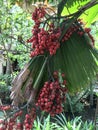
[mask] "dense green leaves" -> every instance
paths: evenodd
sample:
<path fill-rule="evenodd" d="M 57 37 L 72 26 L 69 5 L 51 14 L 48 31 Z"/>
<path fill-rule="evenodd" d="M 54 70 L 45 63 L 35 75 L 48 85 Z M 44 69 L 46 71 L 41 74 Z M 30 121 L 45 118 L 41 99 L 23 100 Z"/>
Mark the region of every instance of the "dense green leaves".
<path fill-rule="evenodd" d="M 3 2 L 3 0 L 2 0 L 0 5 L 0 29 L 1 33 L 0 34 L 0 44 L 2 47 L 5 55 L 5 57 L 8 52 L 8 56 L 12 59 L 13 62 L 16 59 L 18 59 L 19 66 L 20 68 L 24 65 L 27 60 L 28 62 L 30 47 L 29 43 L 27 46 L 25 43 L 25 42 L 31 35 L 31 26 L 32 22 L 30 18 L 31 16 L 31 15 L 23 11 L 19 6 L 11 4 L 9 0 L 7 5 L 7 2 Z M 18 38 L 21 37 L 21 40 Z M 21 58 L 20 56 L 21 54 Z"/>

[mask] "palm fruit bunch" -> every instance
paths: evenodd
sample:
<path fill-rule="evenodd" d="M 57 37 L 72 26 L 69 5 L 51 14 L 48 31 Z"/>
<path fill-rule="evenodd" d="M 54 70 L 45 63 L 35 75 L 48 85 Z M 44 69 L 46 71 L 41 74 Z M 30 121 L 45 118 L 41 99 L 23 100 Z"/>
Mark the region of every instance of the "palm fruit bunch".
<path fill-rule="evenodd" d="M 33 126 L 33 123 L 36 117 L 36 112 L 34 108 L 33 108 L 29 111 L 31 112 L 24 115 L 24 120 L 23 121 L 19 120 L 24 113 L 23 114 L 23 110 L 18 110 L 13 112 L 8 116 L 4 119 L 0 119 L 0 130 L 31 130 Z M 9 106 L 2 106 L 3 109 L 1 110 L 5 111 L 5 113 L 9 111 Z M 10 108 L 12 107 L 11 105 Z"/>
<path fill-rule="evenodd" d="M 60 114 L 63 110 L 62 103 L 63 105 L 63 100 L 64 102 L 66 97 L 65 95 L 67 91 L 67 88 L 65 87 L 66 83 L 66 80 L 64 79 L 65 75 L 63 74 L 60 75 L 60 72 L 59 74 L 56 70 L 53 74 L 54 80 L 52 81 L 48 81 L 44 83 L 44 85 L 41 90 L 38 96 L 38 97 L 37 101 L 36 106 L 39 106 L 41 110 L 47 112 L 52 116 L 57 115 L 55 114 Z M 59 80 L 60 79 L 62 80 Z"/>
<path fill-rule="evenodd" d="M 57 21 L 53 19 L 46 18 L 47 14 L 44 8 L 40 7 L 41 8 L 36 8 L 34 13 L 32 14 L 32 18 L 34 22 L 34 25 L 32 31 L 32 36 L 31 38 L 27 40 L 27 42 L 32 44 L 31 47 L 32 49 L 30 54 L 31 58 L 29 62 L 17 76 L 13 81 L 12 84 L 12 89 L 11 98 L 13 101 L 13 105 L 17 105 L 21 104 L 25 102 L 38 102 L 37 104 L 42 108 L 41 103 L 37 101 L 38 97 L 43 90 L 43 88 L 44 90 L 46 85 L 48 89 L 46 93 L 48 94 L 48 90 L 52 95 L 52 91 L 58 91 L 59 95 L 62 95 L 61 89 L 59 81 L 55 81 L 55 79 L 52 73 L 56 70 L 65 74 L 66 75 L 67 85 L 65 88 L 67 87 L 68 91 L 74 92 L 77 90 L 81 90 L 81 88 L 85 87 L 94 76 L 96 74 L 97 70 L 97 64 L 98 54 L 96 50 L 94 48 L 94 40 L 91 34 L 90 33 L 91 30 L 88 28 L 84 28 L 83 24 L 80 19 L 78 21 L 77 19 L 72 22 L 72 18 L 63 19 L 62 21 L 57 23 Z M 52 83 L 53 84 L 54 88 L 50 91 L 50 87 Z M 54 84 L 57 83 L 58 85 Z M 43 110 L 46 108 L 41 109 Z"/>

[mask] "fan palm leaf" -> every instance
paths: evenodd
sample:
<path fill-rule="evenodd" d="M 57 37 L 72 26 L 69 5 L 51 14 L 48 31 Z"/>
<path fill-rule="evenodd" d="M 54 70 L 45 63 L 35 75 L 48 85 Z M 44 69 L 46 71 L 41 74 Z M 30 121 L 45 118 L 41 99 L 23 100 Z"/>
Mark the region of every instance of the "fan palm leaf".
<path fill-rule="evenodd" d="M 96 74 L 98 70 L 98 65 L 96 61 L 98 61 L 98 52 L 87 43 L 91 41 L 88 41 L 88 37 L 85 35 L 81 37 L 76 33 L 74 33 L 70 38 L 69 40 L 62 43 L 61 42 L 61 46 L 57 51 L 56 55 L 52 57 L 52 61 L 51 64 L 55 67 L 52 67 L 52 69 L 53 71 L 58 70 L 60 70 L 65 73 L 68 84 L 68 87 L 70 91 L 74 91 L 81 88 L 85 87 Z"/>

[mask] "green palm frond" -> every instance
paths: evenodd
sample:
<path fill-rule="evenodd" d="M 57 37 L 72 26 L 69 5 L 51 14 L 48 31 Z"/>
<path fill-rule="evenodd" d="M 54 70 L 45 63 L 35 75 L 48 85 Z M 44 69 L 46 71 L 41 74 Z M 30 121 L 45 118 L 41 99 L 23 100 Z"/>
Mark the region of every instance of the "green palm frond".
<path fill-rule="evenodd" d="M 69 40 L 63 43 L 61 43 L 61 47 L 58 50 L 55 56 L 53 56 L 51 64 L 53 65 L 52 70 L 52 71 L 56 70 L 60 70 L 65 73 L 68 84 L 68 88 L 70 91 L 74 91 L 86 87 L 86 86 L 90 81 L 96 74 L 98 71 L 98 63 L 97 65 L 98 57 L 98 52 L 94 49 L 88 44 L 88 41 L 85 35 L 81 37 L 76 33 L 74 33 Z"/>

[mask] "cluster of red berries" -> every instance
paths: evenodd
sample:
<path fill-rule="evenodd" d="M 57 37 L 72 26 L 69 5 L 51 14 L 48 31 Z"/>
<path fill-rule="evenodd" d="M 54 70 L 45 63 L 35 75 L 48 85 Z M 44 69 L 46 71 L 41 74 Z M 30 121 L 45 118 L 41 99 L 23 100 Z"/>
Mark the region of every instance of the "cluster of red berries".
<path fill-rule="evenodd" d="M 57 49 L 59 48 L 60 44 L 58 40 L 58 38 L 60 35 L 60 34 L 59 30 L 54 30 L 53 32 L 49 32 L 45 30 L 42 28 L 43 29 L 40 29 L 39 33 L 37 33 L 35 37 L 33 34 L 33 38 L 31 39 L 33 39 L 32 43 L 32 47 L 35 49 L 31 52 L 31 57 L 41 54 L 44 54 L 47 50 L 50 54 L 51 55 L 55 54 Z"/>
<path fill-rule="evenodd" d="M 69 39 L 74 32 L 75 32 L 81 36 L 82 36 L 86 33 L 87 33 L 92 42 L 93 47 L 94 46 L 94 42 L 95 42 L 93 37 L 90 33 L 91 29 L 89 28 L 85 28 L 84 30 L 80 28 L 82 27 L 79 26 L 83 26 L 83 23 L 80 18 L 78 21 L 78 24 L 74 23 L 67 31 L 62 39 L 62 43 L 63 42 Z"/>
<path fill-rule="evenodd" d="M 31 130 L 35 119 L 36 117 L 36 113 L 35 108 L 32 108 L 30 114 L 26 114 L 25 116 L 24 125 L 24 129 L 27 130 Z"/>
<path fill-rule="evenodd" d="M 94 46 L 94 43 L 95 41 L 93 37 L 90 33 L 91 29 L 89 28 L 84 28 L 84 30 L 78 31 L 78 34 L 81 36 L 85 34 L 86 33 L 88 35 L 92 42 L 92 46 Z"/>
<path fill-rule="evenodd" d="M 32 20 L 36 21 L 35 22 L 39 20 L 37 19 L 40 19 L 44 17 L 46 13 L 45 9 L 43 7 L 39 7 L 38 9 L 37 7 L 32 15 Z"/>
<path fill-rule="evenodd" d="M 8 118 L 8 120 L 1 120 L 0 125 L 1 125 L 0 130 L 12 130 L 16 129 L 19 130 L 23 130 L 22 124 L 21 123 L 17 123 L 16 121 L 18 117 L 22 115 L 22 111 L 21 110 L 17 112 L 13 115 L 13 116 Z M 21 124 L 21 125 L 20 126 L 20 124 Z"/>
<path fill-rule="evenodd" d="M 23 113 L 23 111 L 21 110 L 17 112 L 15 112 L 11 117 L 7 117 L 9 118 L 5 120 L 0 120 L 0 130 L 24 130 L 22 129 L 27 130 L 31 130 L 34 122 L 34 120 L 36 117 L 36 113 L 35 108 L 32 108 L 30 112 L 30 114 L 26 114 L 25 117 L 23 124 L 22 122 L 17 122 L 17 119 L 21 117 Z"/>
<path fill-rule="evenodd" d="M 3 104 L 1 107 L 0 105 L 0 110 L 3 111 L 10 110 L 11 108 L 11 106 L 10 105 L 6 105 L 4 106 Z"/>
<path fill-rule="evenodd" d="M 60 35 L 60 31 L 59 27 L 58 29 L 55 29 L 54 25 L 53 27 L 52 24 L 49 25 L 48 30 L 43 29 L 45 28 L 40 28 L 41 21 L 41 17 L 42 19 L 45 15 L 45 13 L 44 8 L 38 8 L 40 9 L 35 9 L 35 11 L 32 16 L 33 21 L 34 19 L 35 24 L 32 30 L 32 35 L 33 33 L 32 39 L 31 37 L 28 41 L 27 39 L 27 42 L 31 42 L 32 44 L 32 48 L 31 57 L 37 56 L 38 55 L 46 53 L 44 52 L 49 52 L 50 55 L 54 55 L 55 54 L 57 49 L 59 48 L 60 44 L 58 40 L 58 39 Z M 39 14 L 41 15 L 38 15 Z"/>
<path fill-rule="evenodd" d="M 63 42 L 69 39 L 73 33 L 77 31 L 79 28 L 79 26 L 73 25 L 67 30 L 67 31 L 62 39 L 62 43 Z M 80 34 L 79 30 L 78 33 Z"/>
<path fill-rule="evenodd" d="M 54 81 L 52 82 L 53 81 L 45 82 L 45 83 L 41 90 L 39 95 L 38 98 L 36 105 L 40 107 L 41 110 L 46 112 L 50 114 L 51 116 L 55 116 L 56 114 L 60 114 L 63 110 L 62 104 L 65 99 L 65 94 L 67 91 L 67 89 L 66 88 L 61 86 L 60 82 L 57 80 Z M 57 75 L 54 76 L 56 76 L 55 78 L 57 79 Z"/>

